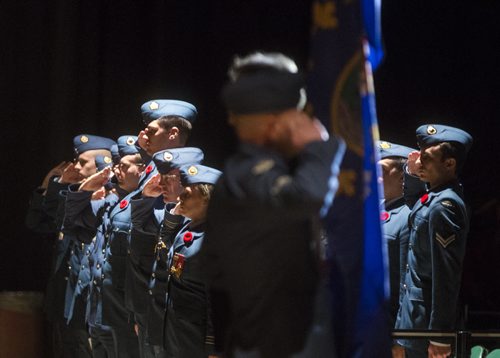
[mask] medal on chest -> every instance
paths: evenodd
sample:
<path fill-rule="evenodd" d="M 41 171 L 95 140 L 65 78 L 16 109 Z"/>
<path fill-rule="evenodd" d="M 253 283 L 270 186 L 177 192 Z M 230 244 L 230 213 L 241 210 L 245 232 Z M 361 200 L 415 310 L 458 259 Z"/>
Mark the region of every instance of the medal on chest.
<path fill-rule="evenodd" d="M 170 269 L 170 273 L 176 277 L 178 279 L 179 279 L 182 273 L 184 267 L 185 261 L 185 256 L 181 254 L 177 253 L 175 253 L 172 260 L 172 264 Z"/>

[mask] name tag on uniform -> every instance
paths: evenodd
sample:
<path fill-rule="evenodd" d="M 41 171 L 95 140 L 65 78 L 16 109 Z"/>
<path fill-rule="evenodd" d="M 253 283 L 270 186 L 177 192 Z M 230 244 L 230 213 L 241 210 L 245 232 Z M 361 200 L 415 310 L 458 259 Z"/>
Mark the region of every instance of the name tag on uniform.
<path fill-rule="evenodd" d="M 185 261 L 185 256 L 181 254 L 177 253 L 175 253 L 173 257 L 172 266 L 171 264 L 170 273 L 173 275 L 178 279 L 179 279 L 182 273 L 184 267 Z"/>

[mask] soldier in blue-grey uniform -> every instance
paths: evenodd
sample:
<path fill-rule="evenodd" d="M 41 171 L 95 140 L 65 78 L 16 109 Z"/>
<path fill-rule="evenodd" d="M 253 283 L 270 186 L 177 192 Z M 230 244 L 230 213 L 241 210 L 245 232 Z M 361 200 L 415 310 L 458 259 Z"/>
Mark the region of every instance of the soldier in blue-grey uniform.
<path fill-rule="evenodd" d="M 147 333 L 148 343 L 152 346 L 157 358 L 166 357 L 168 352 L 163 349 L 163 338 L 164 316 L 166 308 L 167 280 L 167 254 L 177 231 L 183 223 L 184 219 L 181 215 L 175 215 L 174 210 L 178 198 L 173 203 L 171 198 L 175 193 L 178 197 L 183 190 L 179 175 L 179 168 L 185 164 L 196 164 L 202 162 L 204 155 L 199 148 L 185 147 L 171 149 L 155 153 L 153 160 L 159 172 L 145 186 L 142 193 L 142 197 L 132 201 L 132 222 L 138 238 L 142 241 L 156 241 L 155 254 L 155 259 L 152 265 L 152 272 L 149 281 L 149 293 L 151 297 L 148 307 L 147 318 Z"/>
<path fill-rule="evenodd" d="M 196 107 L 190 103 L 178 100 L 157 100 L 148 101 L 141 106 L 142 117 L 146 125 L 145 129 L 140 132 L 136 144 L 146 165 L 146 169 L 141 177 L 137 191 L 128 195 L 126 199 L 130 201 L 133 196 L 140 192 L 147 181 L 157 173 L 155 165 L 151 158 L 157 151 L 185 146 L 197 115 Z M 147 343 L 146 330 L 146 316 L 148 304 L 150 300 L 147 290 L 154 257 L 155 240 L 150 242 L 135 238 L 136 234 L 132 226 L 130 238 L 130 249 L 126 265 L 127 271 L 125 285 L 125 300 L 127 308 L 134 313 L 134 318 L 136 322 L 140 343 L 141 357 L 151 357 L 154 353 L 151 346 Z M 176 201 L 176 195 L 169 200 Z M 139 256 L 139 252 L 145 252 Z"/>
<path fill-rule="evenodd" d="M 76 226 L 74 221 L 70 219 L 71 215 L 72 207 L 66 203 L 65 210 L 65 217 L 62 231 L 64 235 L 64 240 L 69 240 L 68 249 L 69 252 L 67 261 L 63 263 L 67 265 L 68 276 L 65 295 L 65 307 L 64 316 L 69 324 L 76 325 L 82 329 L 86 329 L 87 321 L 86 317 L 88 288 L 91 279 L 90 262 L 90 256 L 94 248 L 95 238 L 87 236 L 80 228 Z M 75 150 L 78 156 L 78 162 L 74 167 L 80 171 L 82 181 L 97 172 L 97 168 L 95 160 L 97 156 L 105 156 L 111 164 L 111 147 L 116 143 L 108 138 L 93 135 L 83 134 L 74 137 L 73 142 Z M 92 342 L 93 356 L 103 356 L 105 350 L 96 342 Z M 72 184 L 76 187 L 80 184 Z M 70 185 L 68 192 L 72 190 Z"/>
<path fill-rule="evenodd" d="M 208 209 L 206 235 L 202 251 L 205 267 L 209 280 L 217 352 L 232 356 L 288 357 L 304 349 L 313 319 L 314 303 L 318 285 L 319 215 L 320 209 L 330 204 L 337 184 L 336 179 L 339 161 L 344 151 L 343 141 L 328 135 L 317 119 L 310 118 L 303 110 L 306 101 L 303 79 L 294 61 L 282 54 L 255 53 L 244 57 L 236 57 L 229 71 L 230 81 L 223 89 L 222 98 L 229 113 L 229 123 L 233 125 L 240 142 L 238 150 L 225 164 L 223 174 L 216 184 Z"/>
<path fill-rule="evenodd" d="M 95 236 L 93 249 L 90 258 L 91 278 L 87 311 L 87 319 L 95 340 L 105 346 L 108 356 L 135 357 L 139 355 L 138 342 L 129 313 L 125 308 L 124 299 L 125 261 L 128 245 L 128 235 L 130 227 L 130 210 L 127 211 L 126 200 L 120 200 L 137 188 L 140 175 L 144 168 L 141 158 L 135 146 L 137 136 L 125 135 L 117 139 L 120 157 L 120 162 L 114 169 L 116 184 L 111 192 L 102 200 L 96 200 L 95 196 L 102 190 L 102 185 L 106 186 L 108 179 L 111 174 L 111 159 L 107 160 L 108 166 L 88 179 L 75 191 L 68 193 L 67 206 L 72 209 L 66 218 L 85 230 L 88 238 Z"/>
<path fill-rule="evenodd" d="M 469 229 L 469 218 L 461 186 L 458 178 L 466 159 L 466 155 L 472 144 L 472 137 L 466 132 L 460 129 L 444 125 L 421 125 L 416 131 L 417 142 L 420 148 L 420 155 L 413 164 L 409 162 L 410 174 L 414 174 L 427 183 L 428 191 L 416 202 L 409 216 L 410 237 L 409 241 L 407 270 L 396 325 L 396 329 L 437 330 L 451 330 L 456 329 L 458 298 L 461 281 L 462 267 L 466 246 L 466 240 Z M 431 341 L 403 339 L 397 341 L 404 348 L 407 357 L 443 357 L 451 354 L 451 342 L 434 337 Z M 400 355 L 404 349 L 398 349 Z"/>
<path fill-rule="evenodd" d="M 173 238 L 173 243 L 169 249 L 167 265 L 168 275 L 167 280 L 168 288 L 167 295 L 164 337 L 165 348 L 169 358 L 210 357 L 215 353 L 213 326 L 211 320 L 211 311 L 204 267 L 200 257 L 199 252 L 203 243 L 207 208 L 213 188 L 221 174 L 219 170 L 201 165 L 185 165 L 180 168 L 181 181 L 184 188 L 175 212 L 189 219 L 184 224 Z M 170 242 L 170 237 L 164 239 Z"/>
<path fill-rule="evenodd" d="M 61 265 L 67 242 L 63 240 L 63 235 L 59 234 L 64 214 L 64 198 L 60 191 L 64 192 L 69 184 L 80 180 L 80 176 L 73 162 L 63 161 L 48 172 L 42 183 L 33 193 L 26 218 L 26 224 L 28 228 L 38 233 L 43 234 L 55 239 L 52 246 L 51 265 L 44 300 L 44 309 L 49 326 L 53 357 L 67 356 L 78 351 L 81 357 L 89 357 L 91 353 L 88 341 L 88 333 L 84 330 L 68 326 L 64 317 L 64 304 L 67 272 L 66 267 Z"/>
<path fill-rule="evenodd" d="M 381 215 L 381 219 L 383 224 L 383 234 L 387 243 L 389 263 L 390 303 L 390 313 L 391 325 L 393 327 L 399 307 L 399 302 L 400 290 L 403 283 L 401 282 L 406 264 L 406 259 L 409 235 L 408 222 L 408 217 L 411 210 L 406 204 L 403 194 L 403 187 L 404 169 L 408 156 L 414 149 L 401 145 L 384 141 L 378 141 L 377 146 L 380 157 L 379 164 L 382 170 L 382 175 L 384 194 L 384 210 Z"/>

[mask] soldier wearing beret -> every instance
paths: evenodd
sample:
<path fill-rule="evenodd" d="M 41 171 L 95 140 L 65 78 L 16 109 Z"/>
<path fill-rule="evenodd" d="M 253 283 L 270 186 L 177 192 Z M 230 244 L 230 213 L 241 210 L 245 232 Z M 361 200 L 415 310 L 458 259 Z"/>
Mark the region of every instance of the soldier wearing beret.
<path fill-rule="evenodd" d="M 409 231 L 407 223 L 409 214 L 411 209 L 405 204 L 405 200 L 403 194 L 403 172 L 408 156 L 414 149 L 397 144 L 384 141 L 379 141 L 377 145 L 380 156 L 379 164 L 382 170 L 382 175 L 384 194 L 384 210 L 381 215 L 381 219 L 383 224 L 383 234 L 386 240 L 388 246 L 390 294 L 390 309 L 391 325 L 393 327 L 399 307 L 399 296 L 402 285 L 401 279 L 401 272 L 403 272 L 406 265 L 406 255 L 408 243 Z"/>
<path fill-rule="evenodd" d="M 209 281 L 217 351 L 231 356 L 245 350 L 264 357 L 285 357 L 303 350 L 311 324 L 318 279 L 315 245 L 317 241 L 316 230 L 321 207 L 325 205 L 325 199 L 332 199 L 329 184 L 336 182 L 334 161 L 343 154 L 344 144 L 334 137 L 329 137 L 318 121 L 310 118 L 303 110 L 306 100 L 303 79 L 294 61 L 282 54 L 274 53 L 254 53 L 242 58 L 236 57 L 229 71 L 230 80 L 223 89 L 222 98 L 229 113 L 229 123 L 233 125 L 240 142 L 239 149 L 226 163 L 221 177 L 217 183 L 208 209 L 206 237 L 202 250 Z"/>
<path fill-rule="evenodd" d="M 469 216 L 464 202 L 462 189 L 458 178 L 465 161 L 466 155 L 472 144 L 472 137 L 463 130 L 449 126 L 437 125 L 422 125 L 416 130 L 417 141 L 421 153 L 414 163 L 408 165 L 416 171 L 410 170 L 410 174 L 415 174 L 427 184 L 428 191 L 416 202 L 409 216 L 410 234 L 408 248 L 408 260 L 400 307 L 396 323 L 396 329 L 439 330 L 452 330 L 456 328 L 456 314 L 466 240 L 469 229 Z M 436 338 L 431 340 L 397 340 L 404 349 L 407 357 L 444 357 L 451 354 L 451 347 L 448 341 Z M 398 354 L 402 353 L 403 348 L 399 348 Z"/>

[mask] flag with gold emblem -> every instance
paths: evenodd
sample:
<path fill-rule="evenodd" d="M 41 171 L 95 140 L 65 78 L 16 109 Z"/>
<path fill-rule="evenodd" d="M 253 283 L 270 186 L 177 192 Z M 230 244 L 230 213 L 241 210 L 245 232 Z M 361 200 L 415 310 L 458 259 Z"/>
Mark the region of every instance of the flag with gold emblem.
<path fill-rule="evenodd" d="M 334 203 L 324 218 L 329 247 L 332 323 L 337 357 L 390 357 L 390 330 L 386 306 L 388 293 L 387 255 L 381 232 L 380 211 L 380 196 L 382 192 L 377 179 L 377 153 L 374 142 L 379 139 L 372 72 L 380 62 L 383 56 L 380 28 L 380 1 L 366 0 L 317 0 L 313 2 L 313 22 L 308 90 L 310 103 L 309 110 L 326 125 L 332 133 L 340 136 L 346 141 L 347 149 L 342 163 L 339 179 L 340 184 Z"/>

